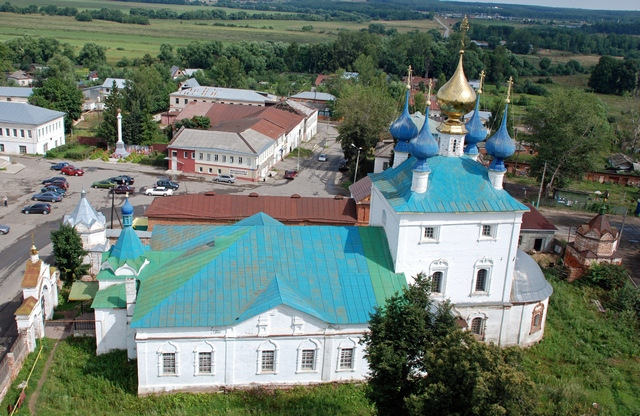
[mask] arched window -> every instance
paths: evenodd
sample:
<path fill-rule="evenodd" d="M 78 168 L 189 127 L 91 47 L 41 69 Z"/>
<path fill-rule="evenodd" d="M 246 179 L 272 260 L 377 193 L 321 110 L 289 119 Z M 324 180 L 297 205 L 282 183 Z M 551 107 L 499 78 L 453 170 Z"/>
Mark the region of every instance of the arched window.
<path fill-rule="evenodd" d="M 354 371 L 356 364 L 356 343 L 352 339 L 348 339 L 341 342 L 338 348 L 338 352 L 337 371 Z"/>
<path fill-rule="evenodd" d="M 259 346 L 257 353 L 258 357 L 257 362 L 257 374 L 277 374 L 278 366 L 278 350 L 277 345 L 271 341 L 267 341 Z"/>
<path fill-rule="evenodd" d="M 475 291 L 482 291 L 482 292 L 486 291 L 487 275 L 487 269 L 479 269 L 476 274 Z"/>
<path fill-rule="evenodd" d="M 158 349 L 157 353 L 158 357 L 158 376 L 179 376 L 179 351 L 176 345 L 170 342 L 168 342 Z"/>
<path fill-rule="evenodd" d="M 473 334 L 482 336 L 484 333 L 484 322 L 483 318 L 479 317 L 475 317 L 477 318 L 473 318 L 471 322 L 470 329 Z"/>
<path fill-rule="evenodd" d="M 308 339 L 300 344 L 298 348 L 298 359 L 297 372 L 317 372 L 318 364 L 319 349 L 319 345 L 314 340 Z"/>
<path fill-rule="evenodd" d="M 195 348 L 193 352 L 194 358 L 193 362 L 194 366 L 194 375 L 215 375 L 215 349 L 211 343 L 207 342 L 202 342 Z"/>
<path fill-rule="evenodd" d="M 437 271 L 433 273 L 431 281 L 431 289 L 432 293 L 442 293 L 443 272 L 439 271 Z"/>
<path fill-rule="evenodd" d="M 530 334 L 540 331 L 542 328 L 542 321 L 544 310 L 544 305 L 540 302 L 534 309 L 532 313 L 531 324 Z"/>

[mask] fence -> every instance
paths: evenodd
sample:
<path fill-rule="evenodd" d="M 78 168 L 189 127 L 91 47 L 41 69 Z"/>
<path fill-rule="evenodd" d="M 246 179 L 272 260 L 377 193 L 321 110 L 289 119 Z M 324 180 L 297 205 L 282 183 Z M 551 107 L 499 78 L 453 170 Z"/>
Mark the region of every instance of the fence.
<path fill-rule="evenodd" d="M 15 379 L 20 371 L 25 360 L 29 352 L 27 345 L 26 337 L 20 333 L 8 352 L 4 357 L 0 363 L 0 402 L 3 400 L 9 389 L 12 383 Z"/>

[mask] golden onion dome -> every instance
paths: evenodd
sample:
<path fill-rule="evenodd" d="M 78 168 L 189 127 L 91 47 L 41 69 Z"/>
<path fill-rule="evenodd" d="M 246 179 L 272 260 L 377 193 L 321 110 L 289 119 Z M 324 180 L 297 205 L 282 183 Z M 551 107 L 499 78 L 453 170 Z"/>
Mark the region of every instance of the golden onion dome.
<path fill-rule="evenodd" d="M 466 134 L 467 132 L 461 118 L 475 107 L 476 93 L 469 84 L 465 76 L 463 66 L 463 55 L 464 51 L 460 51 L 460 56 L 457 68 L 451 79 L 438 90 L 437 95 L 437 101 L 442 112 L 447 116 L 447 120 L 441 124 L 437 129 L 443 133 L 454 134 Z"/>

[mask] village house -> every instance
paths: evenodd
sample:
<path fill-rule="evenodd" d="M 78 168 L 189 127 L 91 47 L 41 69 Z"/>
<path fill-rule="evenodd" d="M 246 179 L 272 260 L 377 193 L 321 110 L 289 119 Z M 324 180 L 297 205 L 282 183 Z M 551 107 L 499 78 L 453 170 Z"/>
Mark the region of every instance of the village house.
<path fill-rule="evenodd" d="M 6 102 L 0 102 L 0 152 L 16 154 L 44 154 L 49 150 L 65 144 L 65 138 L 64 121 L 65 113 L 34 106 L 26 103 Z"/>

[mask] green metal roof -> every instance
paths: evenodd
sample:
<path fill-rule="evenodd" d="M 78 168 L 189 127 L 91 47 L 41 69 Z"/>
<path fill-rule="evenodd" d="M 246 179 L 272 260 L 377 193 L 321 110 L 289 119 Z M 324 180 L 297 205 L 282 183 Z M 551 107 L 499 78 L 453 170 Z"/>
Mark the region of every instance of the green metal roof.
<path fill-rule="evenodd" d="M 489 180 L 487 169 L 481 164 L 467 157 L 450 157 L 436 156 L 427 160 L 431 171 L 428 181 L 427 192 L 420 194 L 411 191 L 412 178 L 413 174 L 412 168 L 416 161 L 413 156 L 396 168 L 386 170 L 376 174 L 370 174 L 374 186 L 378 188 L 396 212 L 411 213 L 458 213 L 528 211 L 527 207 L 510 196 L 507 191 L 494 189 Z"/>
<path fill-rule="evenodd" d="M 122 309 L 126 308 L 126 300 L 125 283 L 119 283 L 100 290 L 97 292 L 91 307 L 95 309 Z"/>
<path fill-rule="evenodd" d="M 150 246 L 168 249 L 172 242 L 173 249 L 183 250 L 180 255 L 158 267 L 150 265 L 143 270 L 132 327 L 172 327 L 221 326 L 235 324 L 281 305 L 286 305 L 329 323 L 366 323 L 375 307 L 382 305 L 387 297 L 407 286 L 404 274 L 395 274 L 384 231 L 376 227 L 289 226 L 277 225 L 227 226 L 155 226 Z M 249 222 L 261 224 L 262 220 Z"/>
<path fill-rule="evenodd" d="M 72 285 L 68 298 L 69 301 L 82 301 L 94 299 L 99 287 L 99 283 L 92 281 L 93 282 L 75 281 Z"/>

